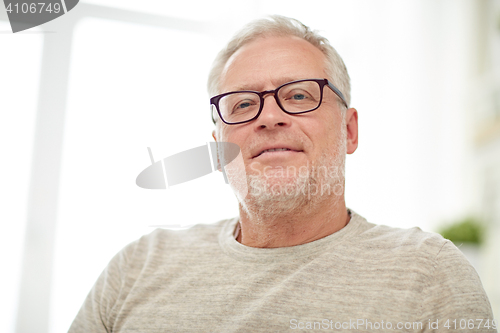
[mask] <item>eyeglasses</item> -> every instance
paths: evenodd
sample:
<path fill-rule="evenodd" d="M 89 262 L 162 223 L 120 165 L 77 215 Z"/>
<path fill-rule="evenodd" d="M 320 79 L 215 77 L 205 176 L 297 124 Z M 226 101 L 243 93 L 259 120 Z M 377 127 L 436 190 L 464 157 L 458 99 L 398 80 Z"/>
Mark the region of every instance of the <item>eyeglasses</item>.
<path fill-rule="evenodd" d="M 213 97 L 210 100 L 212 111 L 212 119 L 215 124 L 215 109 L 224 123 L 231 125 L 239 124 L 251 121 L 259 117 L 262 111 L 264 103 L 264 95 L 273 94 L 277 104 L 286 114 L 299 114 L 313 111 L 319 108 L 322 102 L 324 86 L 328 86 L 341 100 L 346 107 L 348 106 L 342 93 L 331 83 L 326 79 L 308 79 L 289 82 L 284 84 L 273 90 L 259 92 L 253 91 L 237 91 L 224 93 Z"/>

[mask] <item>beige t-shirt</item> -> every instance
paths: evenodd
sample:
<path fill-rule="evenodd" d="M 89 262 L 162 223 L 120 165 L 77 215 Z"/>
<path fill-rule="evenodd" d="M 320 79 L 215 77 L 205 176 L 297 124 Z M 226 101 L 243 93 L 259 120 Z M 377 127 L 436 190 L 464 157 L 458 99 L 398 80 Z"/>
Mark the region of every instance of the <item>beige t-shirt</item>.
<path fill-rule="evenodd" d="M 290 332 L 305 331 L 372 332 L 458 332 L 495 332 L 491 308 L 477 273 L 458 249 L 449 241 L 436 234 L 424 232 L 417 228 L 407 230 L 371 224 L 352 211 L 351 221 L 342 229 L 329 236 L 303 245 L 281 248 L 251 248 L 238 243 L 233 236 L 237 219 L 222 221 L 214 225 L 200 225 L 184 231 L 157 230 L 128 245 L 112 259 L 89 294 L 69 331 L 73 333 L 110 332 Z"/>

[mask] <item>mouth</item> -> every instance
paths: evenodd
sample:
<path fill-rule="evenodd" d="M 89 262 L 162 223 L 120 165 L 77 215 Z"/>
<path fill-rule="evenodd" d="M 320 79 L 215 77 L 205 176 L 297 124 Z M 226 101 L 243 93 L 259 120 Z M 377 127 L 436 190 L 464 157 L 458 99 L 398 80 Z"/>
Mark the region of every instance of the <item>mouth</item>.
<path fill-rule="evenodd" d="M 254 158 L 261 156 L 263 154 L 271 153 L 275 154 L 279 154 L 285 152 L 302 152 L 302 150 L 296 150 L 288 148 L 270 148 L 268 149 L 262 150 L 260 153 L 253 157 Z"/>

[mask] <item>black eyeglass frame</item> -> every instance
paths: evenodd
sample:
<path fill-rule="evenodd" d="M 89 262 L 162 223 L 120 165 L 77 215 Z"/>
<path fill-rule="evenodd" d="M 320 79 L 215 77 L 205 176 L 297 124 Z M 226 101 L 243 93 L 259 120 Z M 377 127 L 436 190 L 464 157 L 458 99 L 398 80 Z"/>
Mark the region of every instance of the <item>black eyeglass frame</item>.
<path fill-rule="evenodd" d="M 338 88 L 337 88 L 327 79 L 302 79 L 304 80 L 299 80 L 288 82 L 280 86 L 273 90 L 269 90 L 260 92 L 254 91 L 237 91 L 227 92 L 219 95 L 213 96 L 210 100 L 210 104 L 215 106 L 220 119 L 226 124 L 231 125 L 241 124 L 252 121 L 258 118 L 263 110 L 264 102 L 264 96 L 269 94 L 273 94 L 275 101 L 282 111 L 290 115 L 301 114 L 313 111 L 320 107 L 323 99 L 324 86 L 328 86 L 342 101 L 346 108 L 348 108 L 348 105 L 343 95 Z M 294 83 L 303 82 L 306 81 L 312 81 L 317 82 L 320 87 L 320 100 L 318 104 L 315 108 L 308 110 L 298 112 L 294 112 L 286 111 L 282 105 L 278 97 L 278 91 L 283 87 Z M 220 99 L 228 95 L 235 94 L 238 93 L 254 93 L 258 95 L 260 99 L 260 105 L 259 110 L 256 115 L 252 118 L 248 120 L 237 122 L 228 122 L 223 118 L 219 109 L 219 103 Z M 212 114 L 212 119 L 215 125 L 215 120 L 213 116 L 213 111 Z"/>

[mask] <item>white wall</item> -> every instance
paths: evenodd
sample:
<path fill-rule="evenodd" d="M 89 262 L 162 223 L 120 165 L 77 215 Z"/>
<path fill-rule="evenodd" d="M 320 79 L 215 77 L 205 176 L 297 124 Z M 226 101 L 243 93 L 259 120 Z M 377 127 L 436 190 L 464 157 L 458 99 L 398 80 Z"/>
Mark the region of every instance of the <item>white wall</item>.
<path fill-rule="evenodd" d="M 220 174 L 214 174 L 162 191 L 149 191 L 135 187 L 135 176 L 150 163 L 146 147 L 152 147 L 156 160 L 211 141 L 212 125 L 209 116 L 205 82 L 211 61 L 233 32 L 246 22 L 265 14 L 280 14 L 294 17 L 323 32 L 343 57 L 352 79 L 352 106 L 358 108 L 360 125 L 360 147 L 347 161 L 347 204 L 373 222 L 403 227 L 419 226 L 427 230 L 435 230 L 437 225 L 475 211 L 470 189 L 475 178 L 470 162 L 469 132 L 463 100 L 467 79 L 468 39 L 459 37 L 469 34 L 468 1 L 397 0 L 371 1 L 308 1 L 306 10 L 302 1 L 192 1 L 178 2 L 174 5 L 156 1 L 96 1 L 80 3 L 73 11 L 86 4 L 102 5 L 164 16 L 167 22 L 186 19 L 209 24 L 213 29 L 205 32 L 187 31 L 105 18 L 88 18 L 77 21 L 73 32 L 57 215 L 55 257 L 47 265 L 53 273 L 50 307 L 50 332 L 65 332 L 91 286 L 112 255 L 127 243 L 152 230 L 151 224 L 211 222 L 237 214 L 235 199 Z M 16 294 L 22 249 L 29 170 L 40 68 L 38 66 L 44 34 L 15 34 L 1 33 L 0 37 L 1 53 L 0 93 L 8 91 L 0 100 L 1 149 L 4 154 L 1 174 L 7 186 L 0 187 L 2 202 L 9 202 L 7 209 L 0 210 L 0 218 L 12 235 L 1 246 L 11 275 L 2 278 L 2 308 L 8 316 L 0 321 L 0 332 L 14 332 Z M 8 31 L 8 24 L 0 20 L 0 30 Z"/>

